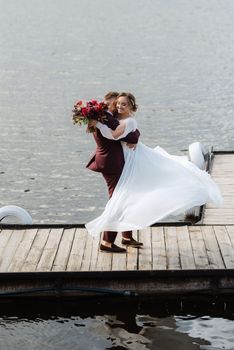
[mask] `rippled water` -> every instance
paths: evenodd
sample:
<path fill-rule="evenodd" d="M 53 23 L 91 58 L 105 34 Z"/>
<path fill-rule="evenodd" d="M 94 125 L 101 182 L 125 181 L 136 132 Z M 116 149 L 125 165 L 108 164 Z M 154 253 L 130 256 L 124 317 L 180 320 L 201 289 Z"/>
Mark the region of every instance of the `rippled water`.
<path fill-rule="evenodd" d="M 149 146 L 159 145 L 177 154 L 194 141 L 202 141 L 208 148 L 213 145 L 216 149 L 223 150 L 234 149 L 233 133 L 234 127 L 233 109 L 234 39 L 234 4 L 232 0 L 199 0 L 195 1 L 179 0 L 118 0 L 55 0 L 42 1 L 38 0 L 0 0 L 0 146 L 1 151 L 0 172 L 0 205 L 14 204 L 22 206 L 29 210 L 35 222 L 45 223 L 52 222 L 83 223 L 93 218 L 101 212 L 107 200 L 106 186 L 101 176 L 84 169 L 95 148 L 92 136 L 72 125 L 70 118 L 72 106 L 76 99 L 102 98 L 108 90 L 130 90 L 136 95 L 139 107 L 136 117 L 141 131 L 141 140 Z"/>
<path fill-rule="evenodd" d="M 170 315 L 170 310 L 166 311 L 167 306 L 161 315 L 158 309 L 162 310 L 162 306 L 151 304 L 151 311 L 147 314 L 142 314 L 142 310 L 137 307 L 135 312 L 124 304 L 121 310 L 115 310 L 114 314 L 110 313 L 94 313 L 95 309 L 87 314 L 80 312 L 78 304 L 73 306 L 73 312 L 68 316 L 63 315 L 65 309 L 55 312 L 54 316 L 43 316 L 43 312 L 29 316 L 24 311 L 24 316 L 13 316 L 12 310 L 10 316 L 0 316 L 0 343 L 1 349 L 26 349 L 35 349 L 39 350 L 48 349 L 73 349 L 102 350 L 107 349 L 120 350 L 124 349 L 141 350 L 151 349 L 156 350 L 195 350 L 234 349 L 233 315 L 223 312 L 211 317 L 204 312 L 209 312 L 206 307 L 199 315 L 187 314 L 181 310 L 177 315 Z M 58 302 L 57 308 L 62 309 Z M 62 306 L 69 309 L 69 305 Z M 213 310 L 216 307 L 214 303 Z"/>

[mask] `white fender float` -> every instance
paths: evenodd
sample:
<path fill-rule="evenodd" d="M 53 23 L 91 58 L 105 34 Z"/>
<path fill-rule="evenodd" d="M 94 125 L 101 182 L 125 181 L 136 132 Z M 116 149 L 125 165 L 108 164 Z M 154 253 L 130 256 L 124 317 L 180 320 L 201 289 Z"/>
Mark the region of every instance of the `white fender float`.
<path fill-rule="evenodd" d="M 32 219 L 29 213 L 24 209 L 20 207 L 16 206 L 5 206 L 0 208 L 0 221 L 7 217 L 12 216 L 15 218 L 16 218 L 21 221 L 22 224 L 32 224 Z"/>
<path fill-rule="evenodd" d="M 207 152 L 204 146 L 199 142 L 195 142 L 189 145 L 188 154 L 188 159 L 199 168 L 202 170 L 205 170 L 205 165 L 206 163 L 205 156 L 207 153 Z M 187 219 L 191 218 L 195 218 L 197 216 L 200 209 L 200 207 L 194 207 L 188 210 L 187 210 L 185 215 Z"/>
<path fill-rule="evenodd" d="M 202 170 L 204 170 L 205 166 L 205 156 L 207 152 L 204 146 L 199 142 L 195 142 L 189 145 L 189 160 Z"/>

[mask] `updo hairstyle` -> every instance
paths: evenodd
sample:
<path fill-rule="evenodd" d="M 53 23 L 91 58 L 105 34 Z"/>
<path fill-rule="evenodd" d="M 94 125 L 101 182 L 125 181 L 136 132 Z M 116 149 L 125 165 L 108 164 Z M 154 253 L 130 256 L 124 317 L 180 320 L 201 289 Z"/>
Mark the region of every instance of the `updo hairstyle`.
<path fill-rule="evenodd" d="M 126 97 L 128 99 L 129 105 L 130 105 L 133 112 L 136 112 L 138 107 L 136 103 L 136 101 L 134 95 L 128 92 L 122 92 L 117 96 L 117 100 L 120 97 Z"/>

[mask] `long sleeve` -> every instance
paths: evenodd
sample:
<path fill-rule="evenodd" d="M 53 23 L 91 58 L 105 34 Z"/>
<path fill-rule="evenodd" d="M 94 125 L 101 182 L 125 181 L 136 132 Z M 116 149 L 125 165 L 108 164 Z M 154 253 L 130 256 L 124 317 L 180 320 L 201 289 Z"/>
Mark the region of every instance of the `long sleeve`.
<path fill-rule="evenodd" d="M 136 130 L 137 124 L 134 118 L 132 117 L 129 118 L 121 121 L 120 120 L 120 124 L 124 124 L 125 126 L 123 133 L 118 137 L 116 138 L 113 137 L 111 130 L 108 126 L 103 124 L 99 122 L 96 125 L 97 129 L 98 127 L 103 136 L 109 139 L 114 140 L 118 140 L 122 139 L 127 136 L 130 132 L 132 132 Z"/>
<path fill-rule="evenodd" d="M 138 129 L 134 130 L 136 131 L 131 132 L 125 137 L 119 140 L 130 144 L 137 144 L 140 136 L 140 133 Z"/>
<path fill-rule="evenodd" d="M 110 129 L 114 130 L 119 126 L 119 122 L 117 118 L 116 118 L 108 112 L 106 112 L 106 118 L 104 122 L 104 124 L 108 126 Z"/>

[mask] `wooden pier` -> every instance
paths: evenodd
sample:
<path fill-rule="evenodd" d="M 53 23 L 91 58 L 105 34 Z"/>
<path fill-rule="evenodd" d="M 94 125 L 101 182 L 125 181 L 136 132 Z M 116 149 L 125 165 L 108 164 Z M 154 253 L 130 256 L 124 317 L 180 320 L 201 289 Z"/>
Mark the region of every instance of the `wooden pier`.
<path fill-rule="evenodd" d="M 93 239 L 81 225 L 71 225 L 63 227 L 56 225 L 47 226 L 41 225 L 27 227 L 2 225 L 0 229 L 0 297 L 43 297 L 52 297 L 56 296 L 67 297 L 86 295 L 160 295 L 173 294 L 178 295 L 203 293 L 210 294 L 234 294 L 234 153 L 226 153 L 216 152 L 214 158 L 212 169 L 212 176 L 220 187 L 224 198 L 224 204 L 222 208 L 216 209 L 211 205 L 207 205 L 203 212 L 201 221 L 193 225 L 182 223 L 159 224 L 144 230 L 135 231 L 134 236 L 145 244 L 142 249 L 128 248 L 126 254 L 112 254 L 100 252 L 99 247 L 100 237 Z M 116 244 L 120 244 L 120 236 Z"/>

